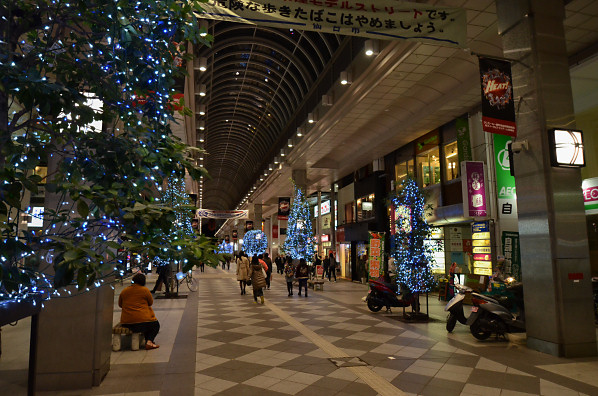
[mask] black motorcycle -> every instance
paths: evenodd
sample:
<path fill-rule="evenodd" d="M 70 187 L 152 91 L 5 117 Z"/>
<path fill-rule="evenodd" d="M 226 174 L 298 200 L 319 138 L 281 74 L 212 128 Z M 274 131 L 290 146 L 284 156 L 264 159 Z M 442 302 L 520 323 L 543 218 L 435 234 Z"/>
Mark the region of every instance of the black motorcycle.
<path fill-rule="evenodd" d="M 499 335 L 504 335 L 507 333 L 521 333 L 526 331 L 523 298 L 523 287 L 521 282 L 510 283 L 506 288 L 508 292 L 512 293 L 512 297 L 504 296 L 499 296 L 494 298 L 476 293 L 472 293 L 472 313 L 468 319 L 466 324 L 470 326 L 470 331 L 475 338 L 479 340 L 484 340 L 490 337 L 492 333 Z"/>

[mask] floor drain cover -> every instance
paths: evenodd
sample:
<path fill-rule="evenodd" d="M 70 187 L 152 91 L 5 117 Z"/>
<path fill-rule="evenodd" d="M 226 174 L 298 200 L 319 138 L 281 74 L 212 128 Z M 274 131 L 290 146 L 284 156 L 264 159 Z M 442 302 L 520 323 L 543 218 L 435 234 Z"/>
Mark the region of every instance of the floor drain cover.
<path fill-rule="evenodd" d="M 359 358 L 360 357 L 344 357 L 340 358 L 330 358 L 328 359 L 338 367 L 348 367 L 363 366 L 367 366 L 368 364 L 364 361 Z"/>

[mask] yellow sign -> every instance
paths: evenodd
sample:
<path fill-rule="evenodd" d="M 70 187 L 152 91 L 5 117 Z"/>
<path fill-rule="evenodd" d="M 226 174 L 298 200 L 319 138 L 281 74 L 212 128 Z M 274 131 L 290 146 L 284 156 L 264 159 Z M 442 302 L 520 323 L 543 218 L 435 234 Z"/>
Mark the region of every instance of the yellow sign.
<path fill-rule="evenodd" d="M 472 239 L 475 240 L 490 240 L 490 232 L 482 232 L 480 233 L 473 233 L 472 235 Z"/>
<path fill-rule="evenodd" d="M 474 254 L 491 254 L 491 247 L 473 247 L 473 249 L 472 250 Z"/>
<path fill-rule="evenodd" d="M 486 246 L 490 246 L 490 240 L 472 240 L 472 246 L 475 247 Z"/>
<path fill-rule="evenodd" d="M 484 275 L 491 276 L 492 274 L 492 269 L 484 268 L 474 268 L 474 272 L 473 270 L 474 275 Z"/>
<path fill-rule="evenodd" d="M 474 261 L 473 264 L 474 268 L 487 268 L 492 269 L 492 262 L 490 261 Z"/>

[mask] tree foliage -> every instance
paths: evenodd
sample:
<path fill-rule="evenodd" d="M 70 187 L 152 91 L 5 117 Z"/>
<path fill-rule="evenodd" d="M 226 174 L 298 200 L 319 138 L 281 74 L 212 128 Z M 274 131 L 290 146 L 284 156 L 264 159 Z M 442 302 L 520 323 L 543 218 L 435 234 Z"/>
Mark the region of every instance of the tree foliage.
<path fill-rule="evenodd" d="M 315 243 L 312 228 L 312 224 L 310 216 L 309 205 L 303 191 L 296 186 L 295 189 L 289 216 L 287 227 L 287 233 L 285 241 L 282 247 L 282 251 L 289 255 L 294 259 L 304 259 L 309 262 L 313 260 L 315 253 Z"/>
<path fill-rule="evenodd" d="M 404 184 L 398 194 L 391 199 L 395 229 L 391 239 L 391 253 L 394 259 L 398 283 L 405 285 L 413 293 L 430 291 L 434 283 L 431 267 L 433 259 L 433 248 L 424 241 L 431 239 L 431 228 L 425 220 L 426 209 L 425 198 L 414 180 L 408 179 Z"/>
<path fill-rule="evenodd" d="M 57 293 L 55 289 L 74 283 L 81 289 L 101 285 L 107 276 L 119 271 L 120 250 L 152 256 L 165 246 L 194 261 L 213 257 L 213 245 L 207 238 L 191 236 L 170 243 L 168 236 L 177 215 L 171 208 L 161 205 L 155 199 L 165 178 L 173 174 L 182 177 L 187 173 L 196 179 L 207 172 L 195 164 L 198 149 L 188 146 L 172 135 L 170 125 L 174 120 L 173 94 L 177 81 L 184 77 L 185 69 L 179 65 L 191 59 L 185 44 L 210 45 L 211 37 L 200 31 L 195 16 L 201 9 L 199 1 L 107 0 L 76 0 L 65 2 L 50 0 L 7 0 L 0 4 L 0 267 L 0 299 L 20 298 L 32 292 Z M 26 228 L 23 221 L 30 212 L 25 202 L 35 195 L 46 197 L 42 228 Z M 39 172 L 47 166 L 48 172 Z"/>

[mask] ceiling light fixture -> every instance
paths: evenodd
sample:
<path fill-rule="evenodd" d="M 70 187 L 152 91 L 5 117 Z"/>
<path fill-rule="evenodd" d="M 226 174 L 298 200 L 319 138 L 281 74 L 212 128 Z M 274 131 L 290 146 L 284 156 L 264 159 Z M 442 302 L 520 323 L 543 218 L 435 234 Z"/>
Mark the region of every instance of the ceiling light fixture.
<path fill-rule="evenodd" d="M 207 88 L 205 84 L 200 84 L 199 89 L 199 95 L 202 96 L 206 96 Z"/>
<path fill-rule="evenodd" d="M 300 128 L 297 128 L 297 132 L 296 133 L 298 137 L 302 137 L 304 133 L 304 129 L 302 127 L 298 127 Z"/>
<path fill-rule="evenodd" d="M 200 19 L 199 23 L 200 31 L 200 36 L 203 37 L 207 36 L 208 32 L 209 25 L 208 21 L 204 19 Z"/>
<path fill-rule="evenodd" d="M 203 121 L 199 121 L 198 126 L 200 130 L 205 130 L 205 122 Z"/>
<path fill-rule="evenodd" d="M 365 54 L 368 56 L 377 55 L 378 53 L 378 41 L 373 39 L 370 39 L 365 41 L 365 45 L 364 46 L 365 50 Z"/>
<path fill-rule="evenodd" d="M 317 122 L 317 116 L 315 112 L 311 112 L 313 113 L 308 113 L 308 123 L 312 124 L 313 123 Z"/>
<path fill-rule="evenodd" d="M 207 58 L 205 57 L 199 57 L 199 70 L 203 72 L 207 70 Z"/>
<path fill-rule="evenodd" d="M 292 139 L 288 139 L 287 146 L 289 147 L 293 147 L 293 143 Z"/>
<path fill-rule="evenodd" d="M 350 72 L 346 71 L 342 71 L 340 74 L 340 82 L 342 85 L 346 85 L 351 84 L 351 76 Z"/>
<path fill-rule="evenodd" d="M 202 116 L 206 114 L 206 106 L 202 104 L 201 103 L 198 107 L 198 108 L 199 115 L 203 115 Z"/>

